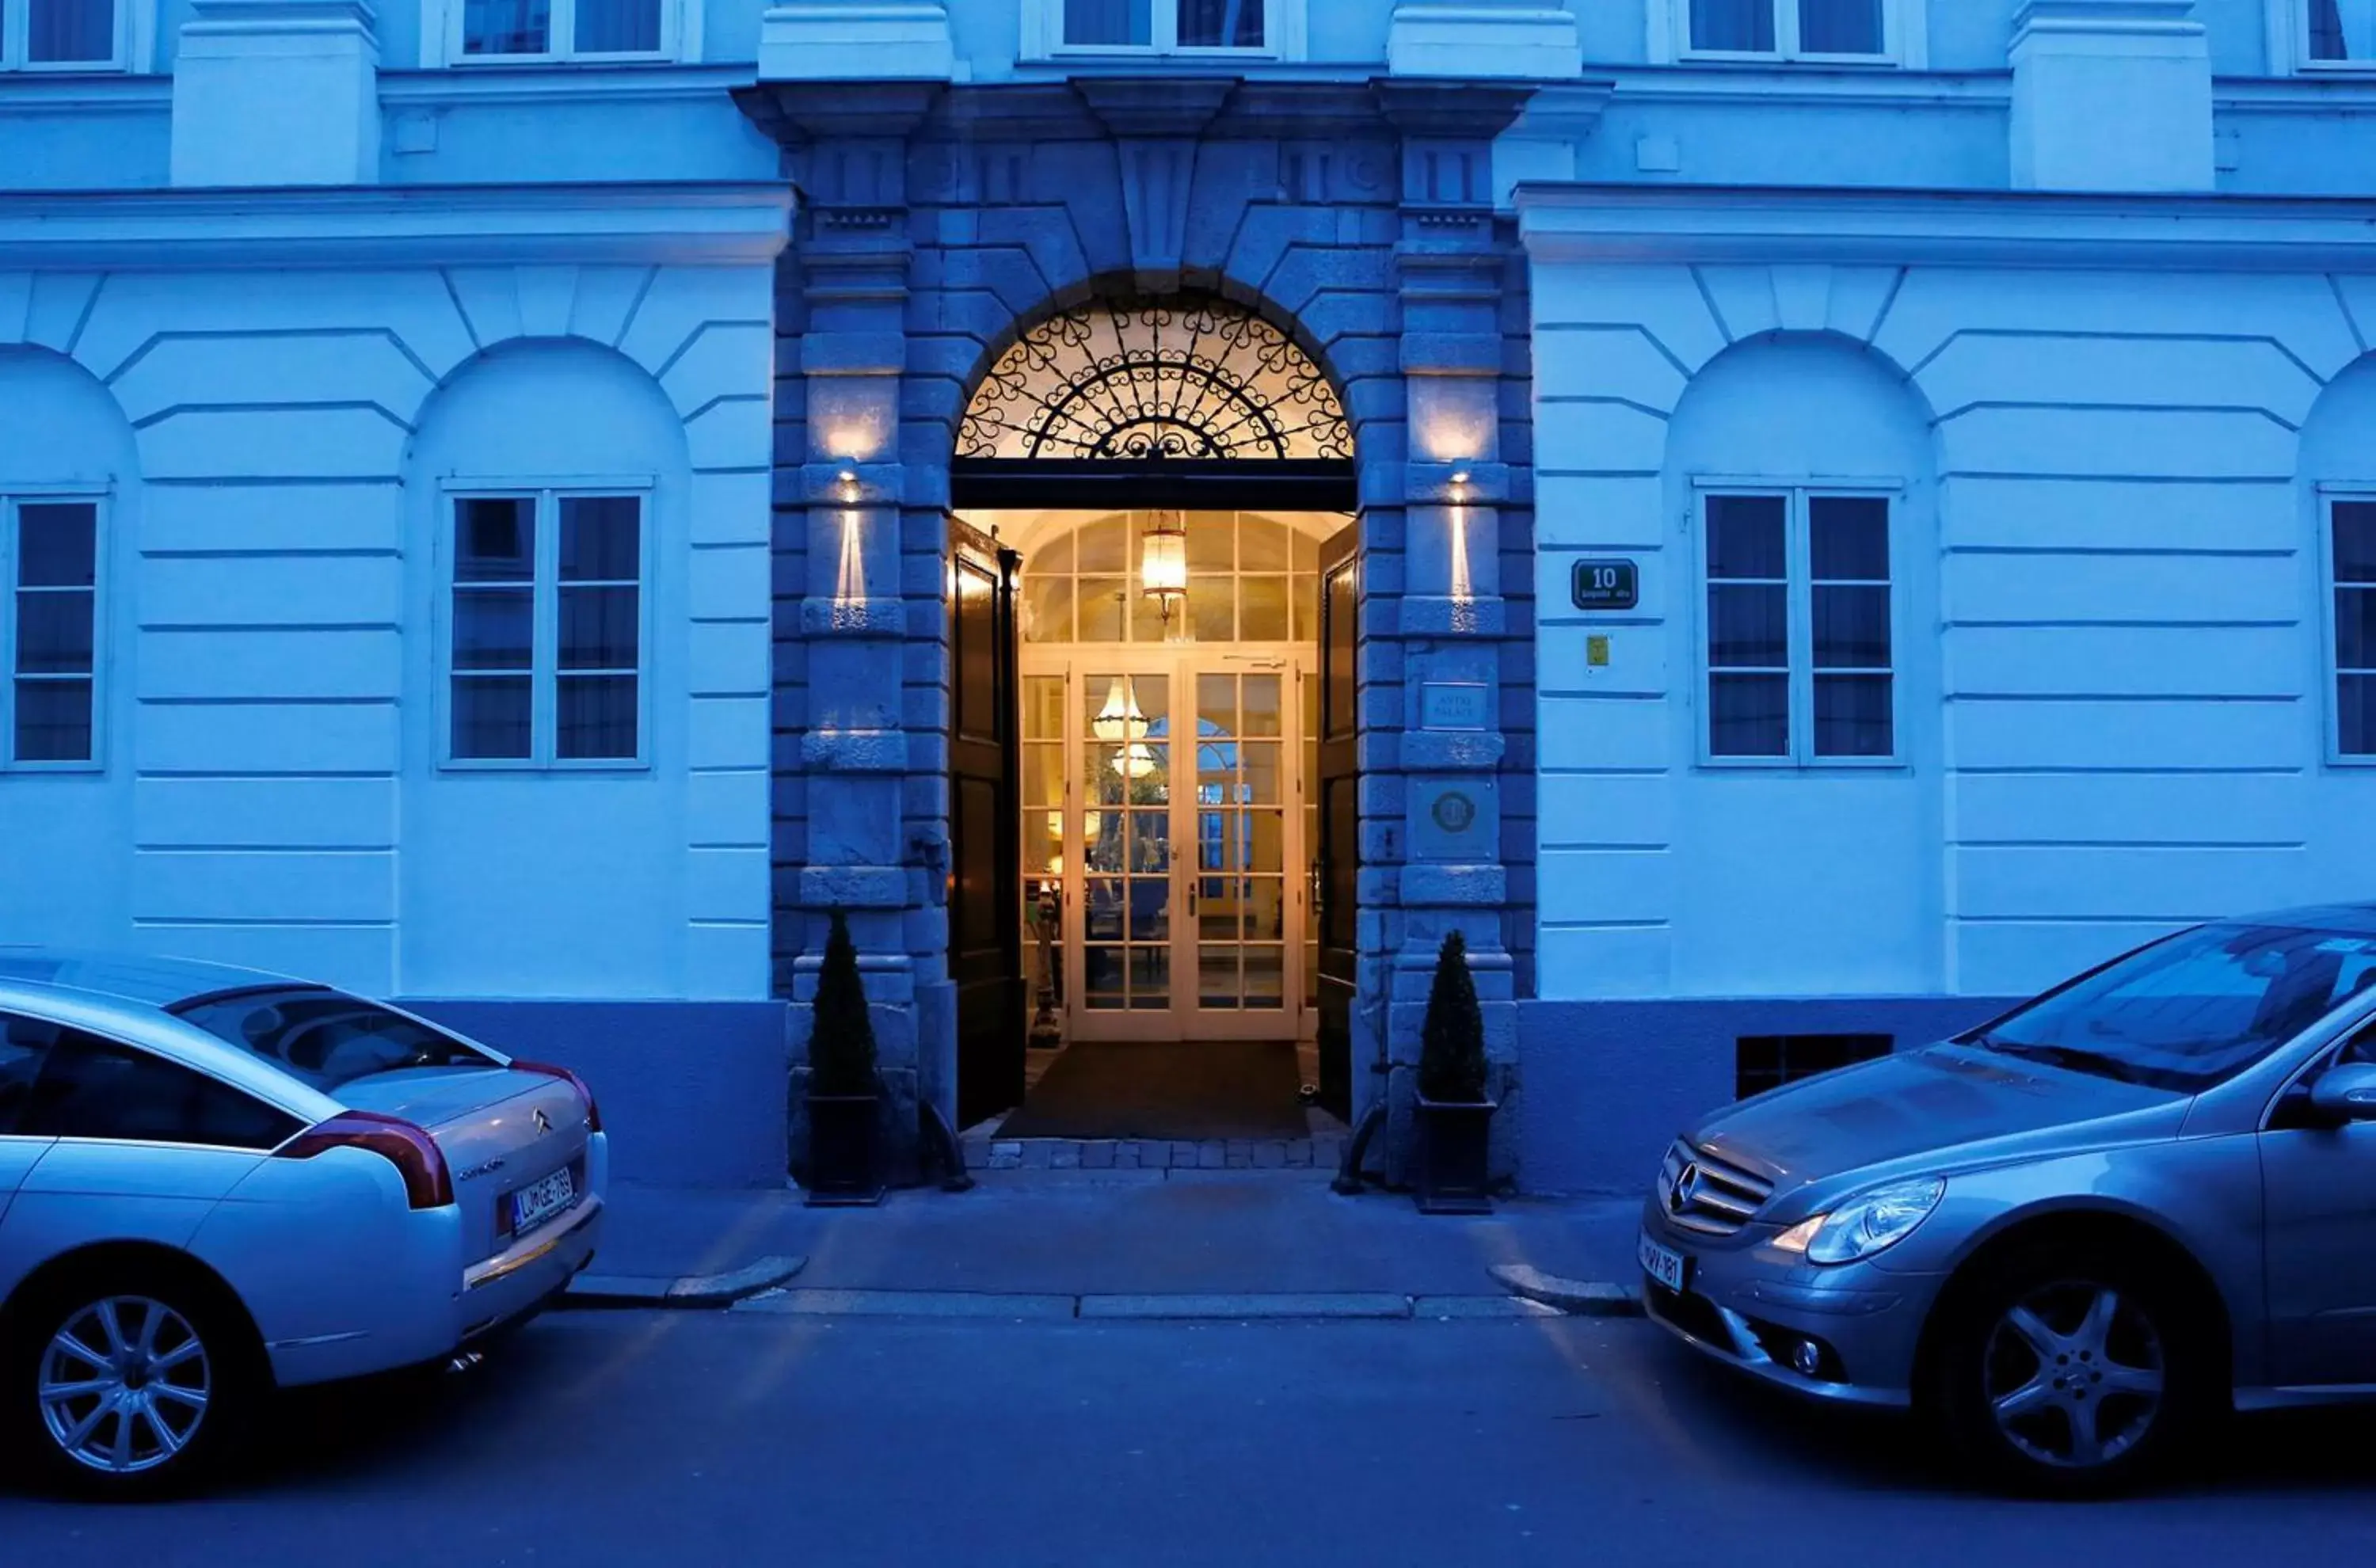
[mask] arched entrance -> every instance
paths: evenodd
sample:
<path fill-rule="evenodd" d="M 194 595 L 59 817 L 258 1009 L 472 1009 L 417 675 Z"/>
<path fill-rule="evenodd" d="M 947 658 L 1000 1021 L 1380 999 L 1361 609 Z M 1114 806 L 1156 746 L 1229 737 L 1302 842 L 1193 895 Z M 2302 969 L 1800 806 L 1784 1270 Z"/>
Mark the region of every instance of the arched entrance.
<path fill-rule="evenodd" d="M 1372 1168 L 1396 1170 L 1415 1098 L 1418 1027 L 1436 949 L 1448 930 L 1464 932 L 1498 1058 L 1507 1061 L 1532 963 L 1535 795 L 1532 431 L 1526 271 L 1509 225 L 1494 214 L 1493 144 L 1527 96 L 1517 85 L 1182 77 L 1151 100 L 1141 83 L 1094 76 L 1025 83 L 774 82 L 737 90 L 738 102 L 782 148 L 801 197 L 793 244 L 779 263 L 774 437 L 773 936 L 797 1090 L 826 931 L 840 911 L 858 944 L 880 1051 L 884 1140 L 904 1179 L 941 1129 L 978 1105 L 977 1068 L 995 1085 L 1022 1068 L 1034 1005 L 1022 975 L 1021 818 L 1021 531 L 968 528 L 957 513 L 1360 514 L 1360 549 L 1345 573 L 1322 555 L 1325 713 L 1316 771 L 1346 781 L 1313 834 L 1359 847 L 1325 868 L 1322 1030 L 1346 1016 L 1351 1082 L 1333 1086 L 1359 1121 L 1378 1117 Z M 1068 393 L 1017 401 L 981 441 L 958 435 L 1000 367 L 1038 365 Z M 1198 361 L 1230 370 L 1179 377 L 1197 396 L 1144 408 L 1145 377 Z M 1302 446 L 1322 393 L 1334 398 L 1354 442 Z M 1239 390 L 1300 363 L 1263 404 L 1287 417 L 1254 420 Z"/>
<path fill-rule="evenodd" d="M 958 987 L 960 1121 L 974 1122 L 1031 1099 L 1011 1126 L 1075 1137 L 1299 1136 L 1305 1087 L 1337 1116 L 1348 1115 L 1356 805 L 1350 746 L 1326 751 L 1328 576 L 1341 576 L 1337 711 L 1349 720 L 1356 490 L 1352 433 L 1336 389 L 1312 354 L 1253 309 L 1208 294 L 1106 297 L 1039 321 L 998 354 L 968 401 L 953 464 L 958 714 L 952 753 L 952 965 Z M 1013 715 L 1011 732 L 968 733 L 968 689 L 987 687 Z M 985 648 L 1012 671 L 968 671 Z"/>

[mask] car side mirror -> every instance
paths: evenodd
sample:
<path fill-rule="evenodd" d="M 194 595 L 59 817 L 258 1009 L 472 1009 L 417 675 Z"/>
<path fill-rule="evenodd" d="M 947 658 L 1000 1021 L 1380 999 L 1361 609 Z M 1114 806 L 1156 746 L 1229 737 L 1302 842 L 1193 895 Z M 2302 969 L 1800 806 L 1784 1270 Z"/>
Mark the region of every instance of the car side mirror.
<path fill-rule="evenodd" d="M 2334 1127 L 2358 1122 L 2376 1122 L 2376 1063 L 2346 1063 L 2334 1065 L 2320 1076 L 2311 1089 L 2311 1106 L 2320 1122 Z"/>

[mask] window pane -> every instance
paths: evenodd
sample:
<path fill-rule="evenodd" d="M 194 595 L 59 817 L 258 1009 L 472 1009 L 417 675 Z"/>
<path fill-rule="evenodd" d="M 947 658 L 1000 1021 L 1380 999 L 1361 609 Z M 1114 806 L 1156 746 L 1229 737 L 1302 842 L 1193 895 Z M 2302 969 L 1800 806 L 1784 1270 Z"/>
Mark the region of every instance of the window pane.
<path fill-rule="evenodd" d="M 2376 755 L 2376 675 L 2344 675 L 2338 681 L 2339 749 L 2345 755 Z"/>
<path fill-rule="evenodd" d="M 1800 0 L 1800 48 L 1804 53 L 1850 54 L 1877 54 L 1883 52 L 1883 0 Z"/>
<path fill-rule="evenodd" d="M 1118 578 L 1084 578 L 1078 584 L 1078 640 L 1083 643 L 1110 643 L 1124 641 L 1124 581 Z"/>
<path fill-rule="evenodd" d="M 1216 47 L 1261 48 L 1265 42 L 1264 0 L 1179 0 L 1178 42 L 1182 47 Z"/>
<path fill-rule="evenodd" d="M 560 579 L 564 582 L 636 582 L 640 578 L 639 525 L 640 502 L 635 497 L 564 497 L 560 504 Z"/>
<path fill-rule="evenodd" d="M 1885 757 L 1894 754 L 1893 679 L 1885 675 L 1819 675 L 1814 683 L 1814 752 L 1818 757 Z"/>
<path fill-rule="evenodd" d="M 2376 0 L 2309 0 L 2311 58 L 2321 61 L 2364 61 L 2376 58 Z"/>
<path fill-rule="evenodd" d="M 533 596 L 524 588 L 457 588 L 455 593 L 453 667 L 459 671 L 527 671 L 532 667 Z"/>
<path fill-rule="evenodd" d="M 1889 501 L 1881 497 L 1819 496 L 1811 498 L 1809 516 L 1812 577 L 1818 581 L 1888 582 L 1891 575 L 1888 530 Z"/>
<path fill-rule="evenodd" d="M 1187 513 L 1185 521 L 1187 559 L 1192 579 L 1201 574 L 1227 574 L 1235 568 L 1235 514 L 1226 512 Z"/>
<path fill-rule="evenodd" d="M 2346 588 L 2335 591 L 2335 646 L 2337 669 L 2345 671 L 2376 671 L 2376 588 Z"/>
<path fill-rule="evenodd" d="M 1781 580 L 1787 577 L 1787 501 L 1782 496 L 1711 496 L 1707 502 L 1709 576 L 1713 578 Z"/>
<path fill-rule="evenodd" d="M 633 670 L 638 667 L 640 589 L 631 587 L 576 587 L 560 589 L 559 667 L 564 670 Z"/>
<path fill-rule="evenodd" d="M 1693 49 L 1746 52 L 1772 52 L 1776 49 L 1774 0 L 1691 0 L 1691 44 Z"/>
<path fill-rule="evenodd" d="M 2339 583 L 2376 583 L 2376 502 L 2339 502 L 2333 506 L 2334 579 Z"/>
<path fill-rule="evenodd" d="M 268 1150 L 302 1129 L 297 1119 L 189 1069 L 90 1035 L 70 1030 L 60 1035 L 19 1119 L 18 1132 L 36 1136 L 150 1141 Z"/>
<path fill-rule="evenodd" d="M 465 54 L 541 54 L 550 51 L 550 0 L 465 0 L 464 49 Z"/>
<path fill-rule="evenodd" d="M 58 1034 L 65 1032 L 60 1026 L 19 1016 L 0 1016 L 0 1136 L 8 1135 L 30 1096 L 44 1055 Z"/>
<path fill-rule="evenodd" d="M 18 507 L 18 585 L 25 587 L 89 588 L 95 585 L 96 507 L 89 503 L 52 504 L 25 504 Z"/>
<path fill-rule="evenodd" d="M 1070 45 L 1149 45 L 1152 42 L 1152 0 L 1064 0 L 1064 42 Z"/>
<path fill-rule="evenodd" d="M 18 674 L 89 674 L 93 671 L 94 595 L 86 589 L 63 591 L 23 591 L 18 595 L 18 624 L 15 670 Z"/>
<path fill-rule="evenodd" d="M 1283 573 L 1290 570 L 1289 531 L 1285 525 L 1274 520 L 1248 516 L 1242 519 L 1239 538 L 1239 570 L 1250 573 Z"/>
<path fill-rule="evenodd" d="M 531 686 L 527 676 L 456 676 L 452 685 L 452 746 L 454 757 L 465 759 L 526 759 L 531 756 Z"/>
<path fill-rule="evenodd" d="M 579 53 L 651 53 L 659 49 L 659 0 L 576 0 L 575 49 Z"/>
<path fill-rule="evenodd" d="M 459 582 L 531 582 L 534 575 L 535 504 L 532 498 L 462 498 L 456 503 L 456 580 Z"/>
<path fill-rule="evenodd" d="M 1892 663 L 1891 604 L 1889 588 L 1877 586 L 1816 586 L 1812 590 L 1813 665 L 1817 669 L 1886 670 Z"/>
<path fill-rule="evenodd" d="M 1282 576 L 1260 576 L 1241 578 L 1240 636 L 1246 641 L 1286 641 L 1289 636 L 1289 578 Z"/>
<path fill-rule="evenodd" d="M 637 753 L 637 679 L 633 675 L 562 676 L 557 683 L 557 755 L 565 759 L 632 759 Z"/>
<path fill-rule="evenodd" d="M 1070 576 L 1032 575 L 1027 572 L 1024 581 L 1025 608 L 1024 627 L 1026 642 L 1060 644 L 1073 641 L 1073 582 Z"/>
<path fill-rule="evenodd" d="M 102 63 L 113 59 L 115 25 L 113 0 L 31 0 L 28 18 L 27 56 L 35 64 Z"/>
<path fill-rule="evenodd" d="M 1788 723 L 1788 677 L 1782 674 L 1719 674 L 1711 675 L 1709 685 L 1710 754 L 1722 757 L 1782 757 L 1789 755 Z"/>
<path fill-rule="evenodd" d="M 1780 669 L 1788 667 L 1787 589 L 1783 586 L 1714 584 L 1709 587 L 1709 665 L 1715 669 Z"/>
<path fill-rule="evenodd" d="M 93 685 L 87 680 L 20 680 L 16 683 L 14 756 L 19 762 L 82 762 L 93 759 Z"/>

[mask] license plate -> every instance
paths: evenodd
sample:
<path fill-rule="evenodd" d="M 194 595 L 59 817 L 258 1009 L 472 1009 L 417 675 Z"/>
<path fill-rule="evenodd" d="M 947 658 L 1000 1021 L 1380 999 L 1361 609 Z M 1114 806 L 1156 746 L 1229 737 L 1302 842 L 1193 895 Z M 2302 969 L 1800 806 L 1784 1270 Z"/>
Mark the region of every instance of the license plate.
<path fill-rule="evenodd" d="M 521 1235 L 571 1206 L 576 1196 L 572 1171 L 564 1168 L 511 1194 L 513 1234 Z"/>
<path fill-rule="evenodd" d="M 1645 1234 L 1639 1239 L 1638 1255 L 1641 1266 L 1646 1276 L 1669 1290 L 1680 1294 L 1684 1290 L 1688 1274 L 1689 1261 L 1686 1255 L 1658 1243 Z"/>

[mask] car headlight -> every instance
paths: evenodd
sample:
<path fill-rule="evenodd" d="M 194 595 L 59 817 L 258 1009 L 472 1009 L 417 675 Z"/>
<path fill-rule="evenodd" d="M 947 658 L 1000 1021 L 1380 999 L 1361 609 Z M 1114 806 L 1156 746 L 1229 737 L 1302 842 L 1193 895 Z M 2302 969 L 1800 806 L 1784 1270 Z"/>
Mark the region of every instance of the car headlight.
<path fill-rule="evenodd" d="M 1781 1251 L 1803 1254 L 1812 1264 L 1829 1265 L 1859 1261 L 1885 1250 L 1911 1233 L 1941 1201 L 1946 1188 L 1943 1180 L 1932 1178 L 1896 1182 L 1857 1194 L 1827 1213 L 1813 1216 L 1777 1238 L 1773 1244 Z"/>

